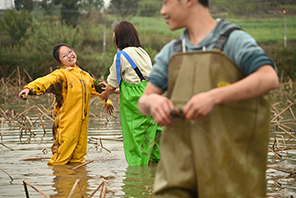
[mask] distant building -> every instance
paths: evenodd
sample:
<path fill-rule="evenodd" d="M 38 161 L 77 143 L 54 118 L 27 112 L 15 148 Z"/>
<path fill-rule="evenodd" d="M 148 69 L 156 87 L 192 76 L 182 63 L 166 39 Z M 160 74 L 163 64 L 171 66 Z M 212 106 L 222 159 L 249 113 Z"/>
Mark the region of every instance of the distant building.
<path fill-rule="evenodd" d="M 0 0 L 0 10 L 4 10 L 14 8 L 14 0 Z"/>
<path fill-rule="evenodd" d="M 2 16 L 4 14 L 5 10 L 14 8 L 14 0 L 0 0 L 0 16 Z"/>

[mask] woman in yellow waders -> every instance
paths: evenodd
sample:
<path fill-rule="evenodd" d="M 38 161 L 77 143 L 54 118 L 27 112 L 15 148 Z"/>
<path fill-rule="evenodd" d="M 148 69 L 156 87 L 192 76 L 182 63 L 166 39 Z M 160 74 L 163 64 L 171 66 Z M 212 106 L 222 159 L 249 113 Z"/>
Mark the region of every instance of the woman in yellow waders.
<path fill-rule="evenodd" d="M 39 78 L 25 86 L 23 90 L 19 94 L 20 99 L 27 99 L 27 95 L 42 95 L 46 93 L 53 93 L 55 96 L 55 101 L 54 112 L 55 120 L 53 128 L 53 134 L 54 142 L 52 146 L 52 151 L 53 155 L 47 164 L 50 165 L 62 165 L 71 162 L 85 162 L 85 157 L 87 146 L 88 118 L 89 118 L 89 98 L 101 95 L 96 90 L 94 84 L 94 79 L 86 72 L 82 70 L 76 65 L 77 55 L 70 45 L 61 43 L 57 45 L 53 48 L 53 56 L 57 62 L 61 65 L 61 68 L 54 71 L 46 76 Z M 113 108 L 111 100 L 102 100 L 107 112 L 112 113 Z"/>
<path fill-rule="evenodd" d="M 120 86 L 120 113 L 123 137 L 123 143 L 126 160 L 130 166 L 148 165 L 150 161 L 157 162 L 160 160 L 159 151 L 159 142 L 155 143 L 155 139 L 162 129 L 160 126 L 155 123 L 151 116 L 145 116 L 139 112 L 137 105 L 139 97 L 141 96 L 146 86 L 147 82 L 146 78 L 152 69 L 151 61 L 149 56 L 141 46 L 137 31 L 131 23 L 127 21 L 122 21 L 114 28 L 114 43 L 118 51 L 114 58 L 114 62 L 110 68 L 110 73 L 107 80 L 105 92 L 102 92 L 101 97 L 106 98 L 113 93 L 116 88 Z"/>

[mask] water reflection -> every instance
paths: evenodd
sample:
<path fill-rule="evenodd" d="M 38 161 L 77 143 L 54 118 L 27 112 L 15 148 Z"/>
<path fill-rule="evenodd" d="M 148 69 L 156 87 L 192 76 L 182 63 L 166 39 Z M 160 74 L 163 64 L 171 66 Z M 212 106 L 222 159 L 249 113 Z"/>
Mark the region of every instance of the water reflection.
<path fill-rule="evenodd" d="M 152 197 L 153 186 L 155 173 L 156 171 L 157 163 L 156 165 L 155 163 L 148 166 L 146 166 L 128 167 L 126 171 L 126 177 L 124 180 L 124 185 L 122 188 L 126 195 L 125 197 L 143 197 L 141 198 L 148 197 L 146 198 Z"/>
<path fill-rule="evenodd" d="M 51 168 L 53 172 L 52 174 L 53 178 L 52 186 L 54 189 L 55 194 L 49 196 L 52 198 L 57 198 L 68 197 L 77 179 L 79 179 L 82 190 L 84 197 L 87 197 L 88 192 L 90 192 L 89 187 L 89 180 L 94 178 L 88 175 L 90 171 L 87 170 L 87 167 L 84 166 L 74 170 L 72 168 L 80 164 L 78 163 L 71 163 L 73 164 L 62 165 L 50 166 L 50 170 Z M 79 198 L 81 197 L 80 192 L 79 185 L 77 185 L 72 196 L 74 198 L 76 197 Z"/>

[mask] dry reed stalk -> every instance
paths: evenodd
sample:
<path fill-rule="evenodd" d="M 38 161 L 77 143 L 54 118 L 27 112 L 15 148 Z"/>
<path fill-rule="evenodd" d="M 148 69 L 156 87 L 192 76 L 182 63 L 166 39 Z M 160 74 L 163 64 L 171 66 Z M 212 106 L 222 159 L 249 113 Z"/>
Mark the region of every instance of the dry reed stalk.
<path fill-rule="evenodd" d="M 19 67 L 17 67 L 17 73 L 18 81 L 18 85 L 21 86 L 21 80 Z"/>
<path fill-rule="evenodd" d="M 45 159 L 49 159 L 52 157 L 43 157 L 39 158 L 31 158 L 23 159 L 20 161 L 36 161 Z"/>
<path fill-rule="evenodd" d="M 123 139 L 122 138 L 118 139 L 105 138 L 101 138 L 99 139 L 103 140 L 114 141 L 123 141 Z M 94 139 L 98 140 L 99 138 L 93 137 L 90 137 L 90 139 Z"/>
<path fill-rule="evenodd" d="M 278 149 L 272 150 L 275 152 L 287 150 L 295 150 L 296 148 L 296 147 L 286 147 L 282 149 Z"/>
<path fill-rule="evenodd" d="M 48 110 L 52 107 L 46 108 L 45 106 L 41 104 L 40 105 L 43 109 L 43 111 L 50 111 Z"/>
<path fill-rule="evenodd" d="M 15 69 L 6 79 L 6 81 L 3 86 L 4 86 L 10 82 L 9 80 L 12 75 L 17 71 Z"/>
<path fill-rule="evenodd" d="M 274 167 L 267 165 L 267 169 L 272 169 L 283 172 L 287 173 L 291 173 L 294 171 L 286 170 L 276 167 Z"/>
<path fill-rule="evenodd" d="M 274 120 L 286 111 L 292 106 L 294 106 L 290 104 L 289 106 L 285 108 L 285 109 L 275 116 L 273 118 L 271 121 L 271 122 L 276 121 Z"/>
<path fill-rule="evenodd" d="M 266 197 L 269 198 L 267 197 L 279 198 L 283 198 L 280 196 L 276 195 L 266 194 Z"/>
<path fill-rule="evenodd" d="M 29 198 L 29 192 L 28 194 L 27 184 L 23 181 L 24 188 L 25 190 L 26 198 Z"/>
<path fill-rule="evenodd" d="M 111 151 L 104 147 L 102 143 L 101 138 L 99 138 L 99 141 L 102 148 L 103 148 L 110 153 L 111 153 Z"/>
<path fill-rule="evenodd" d="M 11 175 L 1 168 L 0 169 L 1 170 L 5 173 L 10 177 L 11 181 L 13 181 L 13 179 Z"/>
<path fill-rule="evenodd" d="M 44 133 L 43 138 L 45 136 L 46 132 L 44 125 L 44 124 L 40 115 L 39 111 L 37 111 L 38 116 L 40 120 L 40 122 L 42 126 Z"/>
<path fill-rule="evenodd" d="M 291 107 L 289 107 L 290 112 L 293 117 L 294 120 L 296 120 L 293 110 L 292 111 Z"/>
<path fill-rule="evenodd" d="M 280 129 L 284 132 L 290 137 L 296 139 L 296 137 L 294 136 L 290 133 L 280 126 L 277 127 Z"/>
<path fill-rule="evenodd" d="M 36 106 L 37 109 L 45 116 L 49 119 L 54 122 L 54 119 L 53 119 L 43 112 L 40 108 Z"/>
<path fill-rule="evenodd" d="M 3 127 L 4 123 L 4 119 L 2 116 L 1 123 L 1 142 L 3 145 Z"/>
<path fill-rule="evenodd" d="M 77 185 L 78 183 L 79 185 L 80 193 L 82 198 L 84 197 L 83 194 L 80 182 L 80 179 L 77 179 L 74 184 L 70 193 L 68 197 L 69 198 L 72 196 Z"/>
<path fill-rule="evenodd" d="M 283 136 L 281 135 L 275 135 L 281 137 L 281 138 L 283 142 L 285 148 L 286 146 L 285 141 Z M 278 148 L 280 147 L 278 146 L 277 146 Z M 278 141 L 277 140 L 277 142 L 278 142 Z"/>
<path fill-rule="evenodd" d="M 2 109 L 0 107 L 0 109 L 2 112 L 5 118 L 11 122 L 12 122 L 17 125 L 23 129 L 27 130 L 28 131 L 34 135 L 34 136 L 37 135 L 28 128 L 8 118 L 8 117 Z"/>
<path fill-rule="evenodd" d="M 97 119 L 99 119 L 97 116 L 90 112 L 90 115 L 96 118 Z"/>
<path fill-rule="evenodd" d="M 271 149 L 269 147 L 268 149 L 269 151 L 273 153 L 274 153 L 274 154 L 276 157 L 281 159 L 283 157 Z"/>
<path fill-rule="evenodd" d="M 107 186 L 104 185 L 102 189 L 102 196 L 100 197 L 105 198 L 107 190 Z"/>
<path fill-rule="evenodd" d="M 20 141 L 22 144 L 21 138 L 22 140 L 22 129 L 23 131 L 22 127 L 20 130 L 20 134 L 19 139 L 20 137 Z"/>
<path fill-rule="evenodd" d="M 292 128 L 293 128 L 295 123 L 296 123 L 296 118 L 291 127 Z"/>
<path fill-rule="evenodd" d="M 281 123 L 278 123 L 278 128 L 280 126 L 294 132 L 296 132 L 296 130 Z"/>
<path fill-rule="evenodd" d="M 97 144 L 93 146 L 88 149 L 87 153 L 88 153 L 90 149 L 94 147 L 97 148 L 99 147 L 97 146 L 99 146 L 104 149 L 108 152 L 111 153 L 111 151 L 103 146 L 102 142 L 100 138 L 96 138 L 97 141 L 98 139 L 97 143 L 94 144 Z"/>
<path fill-rule="evenodd" d="M 102 187 L 101 192 L 99 197 L 102 198 L 103 194 L 104 189 L 103 191 L 105 184 L 105 182 L 102 182 Z"/>
<path fill-rule="evenodd" d="M 276 104 L 271 104 L 271 106 L 274 110 L 275 112 L 276 110 L 276 114 L 279 114 L 279 112 L 275 107 Z"/>
<path fill-rule="evenodd" d="M 28 113 L 31 109 L 36 107 L 36 105 L 34 105 L 25 110 L 21 113 L 20 114 L 20 115 Z"/>
<path fill-rule="evenodd" d="M 27 122 L 28 120 L 31 125 L 32 127 L 33 125 L 33 123 L 32 123 L 30 118 L 26 115 L 25 115 Z"/>
<path fill-rule="evenodd" d="M 39 111 L 45 116 L 49 119 L 54 122 L 54 119 L 53 119 L 41 110 L 38 106 L 34 105 L 30 107 L 21 113 L 19 114 L 22 115 L 28 113 L 28 111 L 29 111 L 34 108 L 35 108 Z"/>
<path fill-rule="evenodd" d="M 89 197 L 89 198 L 93 197 L 94 194 L 98 191 L 101 186 L 102 186 L 103 182 L 97 187 L 97 188 Z"/>
<path fill-rule="evenodd" d="M 87 162 L 77 166 L 73 168 L 73 170 L 77 169 L 88 164 L 93 162 L 94 160 Z"/>
<path fill-rule="evenodd" d="M 7 146 L 3 143 L 1 142 L 0 144 L 5 147 L 13 151 L 15 150 Z"/>
<path fill-rule="evenodd" d="M 30 80 L 31 81 L 33 81 L 32 77 L 30 76 L 26 70 L 25 68 L 24 71 L 24 72 Z"/>
<path fill-rule="evenodd" d="M 49 196 L 48 196 L 41 191 L 29 182 L 30 181 L 25 180 L 23 181 L 24 185 L 24 186 L 29 185 L 30 186 L 36 191 L 43 195 L 44 197 L 49 198 Z"/>

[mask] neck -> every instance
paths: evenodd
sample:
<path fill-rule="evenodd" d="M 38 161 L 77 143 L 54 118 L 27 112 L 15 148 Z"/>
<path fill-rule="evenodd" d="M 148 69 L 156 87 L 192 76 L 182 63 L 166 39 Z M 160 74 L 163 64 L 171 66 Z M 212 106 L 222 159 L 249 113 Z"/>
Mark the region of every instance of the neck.
<path fill-rule="evenodd" d="M 197 6 L 196 8 L 192 10 L 193 12 L 198 13 L 198 19 L 196 14 L 191 14 L 190 16 L 192 17 L 187 21 L 189 22 L 187 26 L 188 33 L 190 41 L 193 45 L 196 45 L 197 44 L 210 33 L 214 29 L 217 24 L 217 23 L 212 17 L 209 11 L 209 9 L 202 6 Z"/>

